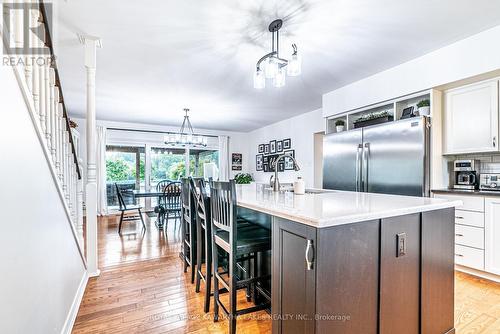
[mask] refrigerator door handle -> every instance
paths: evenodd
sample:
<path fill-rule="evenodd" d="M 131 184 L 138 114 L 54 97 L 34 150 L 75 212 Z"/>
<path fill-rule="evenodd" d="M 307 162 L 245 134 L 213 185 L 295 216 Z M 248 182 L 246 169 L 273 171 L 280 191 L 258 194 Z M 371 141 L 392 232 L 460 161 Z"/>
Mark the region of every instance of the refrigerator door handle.
<path fill-rule="evenodd" d="M 369 155 L 370 143 L 366 142 L 364 145 L 362 155 L 362 164 L 364 171 L 363 170 L 362 181 L 362 191 L 367 193 L 368 189 L 368 165 Z"/>
<path fill-rule="evenodd" d="M 355 173 L 356 181 L 355 179 L 356 185 L 355 189 L 357 193 L 358 192 L 361 191 L 361 166 L 360 151 L 363 147 L 361 143 L 359 144 L 358 145 L 356 151 L 356 163 L 355 167 L 356 167 Z"/>

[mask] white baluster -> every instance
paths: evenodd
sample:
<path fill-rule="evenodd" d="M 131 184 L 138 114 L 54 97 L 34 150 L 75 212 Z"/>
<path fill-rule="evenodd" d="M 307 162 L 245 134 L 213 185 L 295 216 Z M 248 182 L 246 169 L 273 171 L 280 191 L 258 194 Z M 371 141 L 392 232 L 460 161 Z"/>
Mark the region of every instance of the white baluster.
<path fill-rule="evenodd" d="M 50 144 L 49 146 L 52 157 L 52 161 L 55 167 L 56 158 L 55 156 L 56 154 L 56 148 L 55 144 L 56 138 L 56 107 L 55 97 L 56 97 L 55 93 L 56 89 L 55 84 L 55 72 L 54 68 L 50 68 L 49 73 L 49 87 L 50 97 L 49 101 L 50 117 L 50 131 L 49 140 Z"/>
<path fill-rule="evenodd" d="M 64 169 L 64 133 L 65 125 L 63 115 L 63 104 L 59 103 L 58 107 L 59 131 L 59 157 L 58 157 L 60 164 L 59 178 L 61 179 L 61 185 L 63 181 Z"/>
<path fill-rule="evenodd" d="M 23 10 L 19 9 L 15 9 L 12 13 L 12 18 L 13 38 L 14 46 L 17 50 L 16 49 L 16 54 L 21 58 L 23 54 L 23 25 Z M 22 61 L 18 61 L 17 66 L 21 73 L 23 69 Z M 22 2 L 13 1 L 16 3 L 20 3 Z"/>
<path fill-rule="evenodd" d="M 40 64 L 39 67 L 39 109 L 40 121 L 42 132 L 44 135 L 46 132 L 46 112 L 45 108 L 46 104 L 46 97 L 45 92 L 46 94 L 45 83 L 45 64 Z"/>
<path fill-rule="evenodd" d="M 28 56 L 24 58 L 26 58 L 25 71 L 25 77 L 28 88 L 31 92 L 33 92 L 33 88 L 32 67 L 32 59 Z M 25 1 L 25 9 L 27 13 L 28 17 L 28 23 L 32 23 L 33 21 L 33 16 L 34 16 L 31 9 L 31 0 L 27 1 Z M 33 41 L 33 39 L 28 37 L 28 40 L 23 42 L 26 44 L 31 48 L 34 46 Z M 31 25 L 29 26 L 33 26 L 35 25 Z"/>
<path fill-rule="evenodd" d="M 62 149 L 62 160 L 63 164 L 62 177 L 62 186 L 65 197 L 67 193 L 67 178 L 66 180 L 68 167 L 67 166 L 67 151 L 66 136 L 67 132 L 65 129 L 64 119 L 63 118 L 63 122 L 62 141 L 63 142 Z"/>
<path fill-rule="evenodd" d="M 82 228 L 83 224 L 83 176 L 81 179 L 77 179 L 77 225 L 79 229 Z M 79 159 L 79 166 L 81 166 L 82 166 L 82 161 L 83 160 Z M 79 167 L 80 169 L 80 175 L 82 175 L 82 169 Z"/>
<path fill-rule="evenodd" d="M 53 154 L 55 168 L 58 176 L 60 173 L 60 164 L 59 153 L 60 147 L 59 149 L 60 125 L 59 102 L 59 87 L 55 86 L 54 89 L 54 123 L 53 140 L 54 138 L 53 144 L 53 148 L 54 156 Z"/>
<path fill-rule="evenodd" d="M 51 148 L 51 109 L 50 104 L 51 106 L 50 87 L 50 69 L 48 64 L 47 62 L 44 66 L 44 71 L 45 71 L 44 75 L 45 101 L 45 111 L 46 115 L 45 120 L 45 135 L 47 142 L 47 146 L 50 152 Z M 43 58 L 46 59 L 48 58 Z"/>

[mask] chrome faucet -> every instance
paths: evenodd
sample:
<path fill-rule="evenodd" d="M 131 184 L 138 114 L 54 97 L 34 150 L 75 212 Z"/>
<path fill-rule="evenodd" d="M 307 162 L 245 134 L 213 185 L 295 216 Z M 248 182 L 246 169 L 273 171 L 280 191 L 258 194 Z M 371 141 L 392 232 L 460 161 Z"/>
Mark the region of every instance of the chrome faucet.
<path fill-rule="evenodd" d="M 278 165 L 279 161 L 286 157 L 288 157 L 292 159 L 294 166 L 294 170 L 299 172 L 300 168 L 294 157 L 288 154 L 283 154 L 276 159 L 273 165 L 274 167 L 274 175 L 271 175 L 270 180 L 270 187 L 274 190 L 272 191 L 278 192 L 280 189 L 280 185 L 278 175 Z"/>

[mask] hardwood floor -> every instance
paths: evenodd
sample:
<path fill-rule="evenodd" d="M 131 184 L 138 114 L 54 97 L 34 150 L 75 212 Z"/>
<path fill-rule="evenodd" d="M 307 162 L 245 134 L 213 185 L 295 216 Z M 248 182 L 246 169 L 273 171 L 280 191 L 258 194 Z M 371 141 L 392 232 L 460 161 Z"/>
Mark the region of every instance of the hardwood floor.
<path fill-rule="evenodd" d="M 121 238 L 117 232 L 117 217 L 112 216 L 99 219 L 99 261 L 102 275 L 96 279 L 90 279 L 72 333 L 228 333 L 228 322 L 222 318 L 217 324 L 212 321 L 213 313 L 205 314 L 203 310 L 203 293 L 195 293 L 188 274 L 182 272 L 182 263 L 178 254 L 180 250 L 180 239 L 179 222 L 175 228 L 173 221 L 168 223 L 167 237 L 156 229 L 152 220 L 146 217 L 147 231 L 141 231 L 141 224 L 133 222 L 125 223 Z M 455 322 L 458 334 L 500 334 L 500 284 L 481 279 L 462 273 L 456 272 Z M 264 311 L 238 318 L 238 333 L 271 333 L 271 321 Z M 239 308 L 247 305 L 243 290 L 238 300 Z"/>
<path fill-rule="evenodd" d="M 179 254 L 180 248 L 180 225 L 169 222 L 167 237 L 154 226 L 153 219 L 146 218 L 147 231 L 142 233 L 140 223 L 131 222 L 124 225 L 121 238 L 117 232 L 117 217 L 99 218 L 99 236 L 98 240 L 101 275 L 96 279 L 90 279 L 72 333 L 228 333 L 228 322 L 220 314 L 220 321 L 214 324 L 212 312 L 207 315 L 203 311 L 204 295 L 195 293 L 194 288 L 190 281 L 189 273 L 184 274 Z M 271 322 L 266 312 L 262 311 L 244 316 L 238 318 L 238 333 L 271 333 Z M 238 300 L 239 308 L 249 306 L 242 290 Z M 222 297 L 223 302 L 228 306 L 228 301 Z"/>

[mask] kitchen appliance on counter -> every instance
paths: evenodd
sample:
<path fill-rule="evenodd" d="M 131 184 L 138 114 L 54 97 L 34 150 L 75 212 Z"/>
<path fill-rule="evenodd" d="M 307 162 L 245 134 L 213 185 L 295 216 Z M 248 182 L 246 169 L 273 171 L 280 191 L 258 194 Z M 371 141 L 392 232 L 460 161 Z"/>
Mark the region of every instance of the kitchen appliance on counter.
<path fill-rule="evenodd" d="M 388 123 L 326 135 L 324 139 L 323 152 L 324 156 L 323 169 L 323 188 L 339 190 L 418 196 L 429 196 L 429 146 L 430 122 L 425 116 L 421 116 Z"/>
<path fill-rule="evenodd" d="M 469 190 L 474 190 L 478 188 L 479 180 L 478 172 L 480 163 L 479 160 L 470 160 L 455 160 L 453 163 L 453 168 L 454 180 L 453 187 L 454 189 Z"/>
<path fill-rule="evenodd" d="M 486 173 L 484 174 L 480 174 L 480 190 L 489 191 L 500 191 L 500 174 L 496 173 Z"/>

